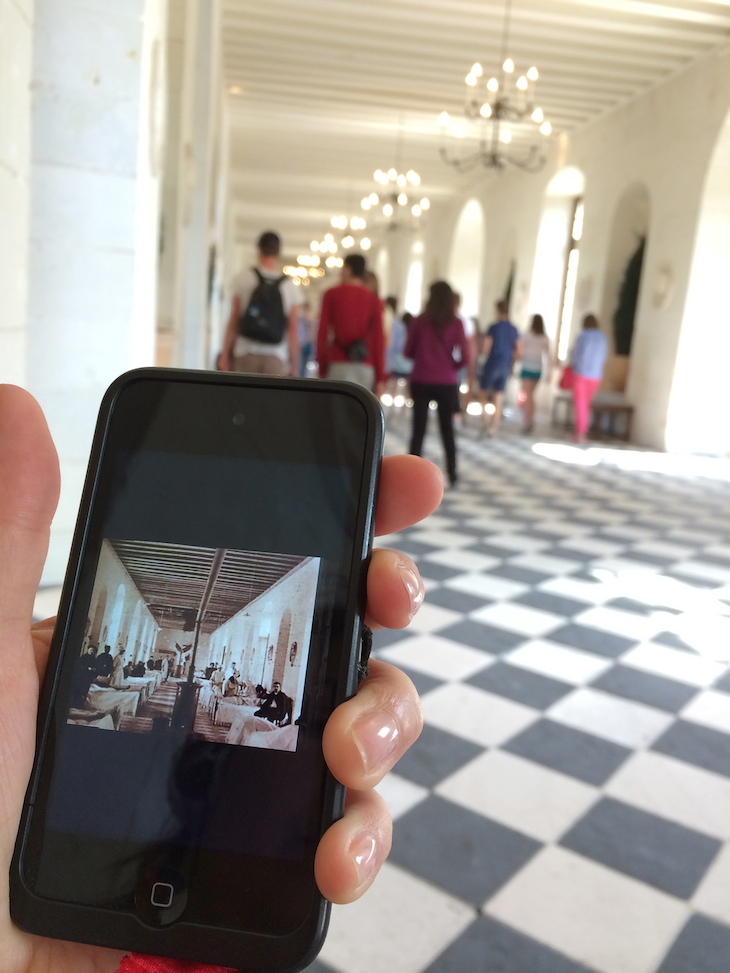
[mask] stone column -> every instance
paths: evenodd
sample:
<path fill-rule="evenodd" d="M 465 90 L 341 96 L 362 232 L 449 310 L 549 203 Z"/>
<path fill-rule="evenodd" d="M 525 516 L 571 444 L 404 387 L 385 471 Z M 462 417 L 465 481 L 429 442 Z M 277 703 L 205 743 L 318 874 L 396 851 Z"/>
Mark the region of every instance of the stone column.
<path fill-rule="evenodd" d="M 48 417 L 61 459 L 63 493 L 54 526 L 44 583 L 55 584 L 62 578 L 84 475 L 95 418 L 103 391 L 114 377 L 128 368 L 153 363 L 160 151 L 163 127 L 164 47 L 166 0 L 88 0 L 84 3 L 61 0 L 35 0 L 30 243 L 26 374 L 28 387 L 38 397 Z"/>

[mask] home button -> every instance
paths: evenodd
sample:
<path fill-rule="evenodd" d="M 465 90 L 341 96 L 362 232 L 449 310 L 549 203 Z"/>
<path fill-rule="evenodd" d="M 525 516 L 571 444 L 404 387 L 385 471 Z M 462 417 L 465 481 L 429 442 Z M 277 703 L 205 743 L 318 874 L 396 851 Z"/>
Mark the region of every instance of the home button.
<path fill-rule="evenodd" d="M 183 878 L 176 870 L 165 864 L 157 864 L 145 868 L 140 876 L 135 895 L 135 907 L 141 919 L 147 923 L 156 927 L 167 926 L 179 919 L 185 909 L 188 899 L 187 887 Z"/>

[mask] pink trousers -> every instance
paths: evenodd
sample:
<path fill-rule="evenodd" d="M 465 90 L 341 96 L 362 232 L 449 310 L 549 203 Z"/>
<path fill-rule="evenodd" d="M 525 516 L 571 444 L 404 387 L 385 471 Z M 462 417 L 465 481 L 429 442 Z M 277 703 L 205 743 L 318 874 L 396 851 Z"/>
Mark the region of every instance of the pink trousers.
<path fill-rule="evenodd" d="M 575 430 L 577 436 L 584 437 L 588 431 L 591 402 L 600 384 L 600 379 L 592 379 L 573 373 L 573 395 Z"/>

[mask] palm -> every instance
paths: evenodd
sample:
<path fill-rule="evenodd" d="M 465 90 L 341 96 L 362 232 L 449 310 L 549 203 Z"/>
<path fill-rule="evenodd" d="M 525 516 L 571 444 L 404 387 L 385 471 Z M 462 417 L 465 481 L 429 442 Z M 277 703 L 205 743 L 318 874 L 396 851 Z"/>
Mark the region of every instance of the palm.
<path fill-rule="evenodd" d="M 35 718 L 40 674 L 45 667 L 53 628 L 53 619 L 34 625 L 30 635 L 34 651 L 24 653 L 24 660 L 15 671 L 7 672 L 0 689 L 0 769 L 4 776 L 0 790 L 0 867 L 8 874 L 26 784 L 32 765 L 35 735 Z M 11 924 L 8 911 L 8 893 L 5 885 L 0 896 L 0 969 L 5 973 L 111 973 L 118 968 L 122 954 L 116 951 L 85 945 L 56 941 L 23 933 Z"/>

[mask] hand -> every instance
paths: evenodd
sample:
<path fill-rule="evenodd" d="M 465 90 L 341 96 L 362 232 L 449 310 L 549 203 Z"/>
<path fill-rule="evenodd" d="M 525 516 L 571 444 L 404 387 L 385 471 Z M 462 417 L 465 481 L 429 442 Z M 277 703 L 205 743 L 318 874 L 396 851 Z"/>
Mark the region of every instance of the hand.
<path fill-rule="evenodd" d="M 45 668 L 53 626 L 53 619 L 31 626 L 33 602 L 47 550 L 50 524 L 59 494 L 59 463 L 41 409 L 28 393 L 14 386 L 0 386 L 0 630 L 3 636 L 0 675 L 0 871 L 7 876 L 33 755 L 39 682 Z M 323 836 L 316 859 L 316 874 L 322 893 L 336 901 L 352 901 L 368 888 L 389 850 L 390 828 L 387 810 L 372 788 L 419 734 L 421 721 L 418 699 L 410 682 L 398 669 L 376 662 L 356 697 L 338 708 L 327 723 L 324 742 L 325 755 L 333 774 L 351 789 L 345 815 Z M 9 920 L 7 880 L 0 885 L 0 970 L 4 973 L 114 973 L 123 955 L 117 951 L 30 936 L 16 929 Z M 438 469 L 417 457 L 399 456 L 384 460 L 375 532 L 391 533 L 428 515 L 439 503 L 443 486 Z M 368 576 L 368 622 L 374 627 L 403 627 L 421 604 L 423 588 L 411 559 L 391 551 L 375 552 Z"/>

